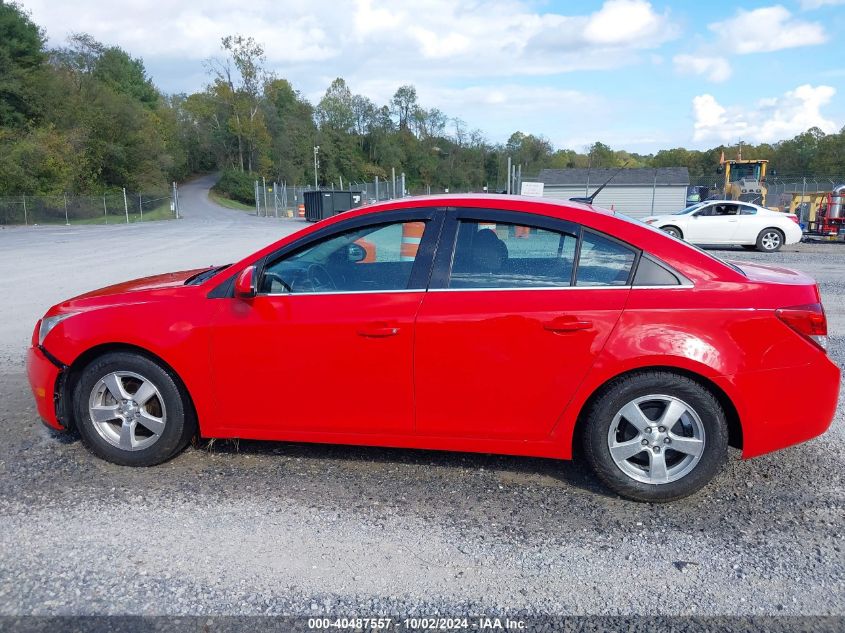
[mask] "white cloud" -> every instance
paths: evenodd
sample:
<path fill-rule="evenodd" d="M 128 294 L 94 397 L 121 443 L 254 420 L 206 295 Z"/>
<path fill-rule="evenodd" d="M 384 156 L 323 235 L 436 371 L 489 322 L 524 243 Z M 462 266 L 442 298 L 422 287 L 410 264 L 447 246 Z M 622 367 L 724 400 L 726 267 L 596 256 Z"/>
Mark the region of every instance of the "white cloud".
<path fill-rule="evenodd" d="M 676 70 L 684 74 L 693 74 L 705 76 L 709 81 L 716 82 L 722 82 L 727 80 L 732 75 L 732 69 L 727 59 L 723 57 L 716 56 L 712 57 L 706 56 L 698 56 L 683 54 L 678 54 L 673 59 Z"/>
<path fill-rule="evenodd" d="M 821 109 L 831 101 L 836 92 L 833 87 L 824 85 L 814 86 L 805 83 L 779 97 L 762 99 L 751 107 L 724 107 L 710 93 L 697 96 L 692 100 L 695 119 L 693 139 L 697 142 L 735 142 L 739 139 L 755 142 L 773 142 L 794 136 L 812 127 L 818 127 L 829 134 L 837 131 L 837 124 L 823 115 Z"/>
<path fill-rule="evenodd" d="M 838 5 L 845 4 L 845 0 L 801 0 L 801 5 L 802 9 L 807 10 L 811 10 L 820 8 L 824 6 L 833 6 Z"/>
<path fill-rule="evenodd" d="M 330 2 L 307 0 L 255 0 L 247 4 L 237 0 L 209 0 L 199 3 L 140 0 L 106 3 L 101 0 L 83 0 L 61 3 L 50 0 L 23 0 L 37 22 L 45 27 L 53 45 L 60 44 L 70 32 L 84 31 L 107 43 L 120 45 L 132 54 L 147 59 L 201 60 L 219 53 L 220 37 L 234 33 L 248 34 L 264 45 L 270 66 L 284 76 L 344 75 L 391 74 L 399 84 L 426 76 L 445 78 L 555 74 L 570 71 L 614 68 L 638 62 L 637 52 L 654 48 L 680 34 L 667 12 L 658 12 L 647 0 L 607 0 L 593 13 L 567 15 L 538 11 L 533 0 L 417 0 L 413 3 L 400 3 L 383 0 L 338 0 Z"/>
<path fill-rule="evenodd" d="M 779 4 L 748 11 L 740 9 L 735 16 L 724 21 L 709 24 L 708 28 L 719 36 L 721 43 L 726 49 L 739 54 L 762 52 L 770 52 L 790 48 L 821 44 L 828 40 L 821 23 L 804 21 L 793 18 L 789 10 Z"/>

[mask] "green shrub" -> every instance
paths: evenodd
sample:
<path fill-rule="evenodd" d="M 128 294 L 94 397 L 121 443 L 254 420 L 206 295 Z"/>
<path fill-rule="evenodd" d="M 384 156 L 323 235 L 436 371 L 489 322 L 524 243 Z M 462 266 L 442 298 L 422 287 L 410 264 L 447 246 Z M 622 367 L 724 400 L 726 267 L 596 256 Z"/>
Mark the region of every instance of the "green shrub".
<path fill-rule="evenodd" d="M 222 196 L 247 204 L 255 205 L 255 179 L 254 174 L 233 170 L 225 170 L 213 189 Z"/>

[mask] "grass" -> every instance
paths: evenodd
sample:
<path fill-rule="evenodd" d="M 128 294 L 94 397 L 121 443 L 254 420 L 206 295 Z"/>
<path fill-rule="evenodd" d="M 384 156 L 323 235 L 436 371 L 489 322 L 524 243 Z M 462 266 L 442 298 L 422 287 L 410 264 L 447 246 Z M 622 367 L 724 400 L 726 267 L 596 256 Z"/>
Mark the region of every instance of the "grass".
<path fill-rule="evenodd" d="M 209 192 L 208 196 L 211 201 L 226 208 L 243 211 L 248 211 L 255 212 L 255 205 L 248 205 L 226 197 L 216 192 L 212 188 Z"/>

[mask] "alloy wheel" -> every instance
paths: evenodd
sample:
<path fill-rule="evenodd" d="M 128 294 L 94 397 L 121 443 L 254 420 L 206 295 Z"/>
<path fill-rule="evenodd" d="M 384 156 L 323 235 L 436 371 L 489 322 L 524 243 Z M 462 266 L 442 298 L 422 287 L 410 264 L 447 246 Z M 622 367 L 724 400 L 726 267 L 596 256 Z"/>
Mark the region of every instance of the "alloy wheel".
<path fill-rule="evenodd" d="M 779 233 L 775 231 L 768 231 L 762 236 L 761 241 L 762 246 L 766 250 L 775 250 L 780 246 L 781 242 L 781 237 Z"/>
<path fill-rule="evenodd" d="M 699 462 L 704 451 L 705 441 L 704 427 L 700 418 L 693 408 L 681 400 L 672 396 L 655 394 L 636 398 L 623 406 L 615 416 L 609 428 L 607 440 L 611 458 L 618 468 L 629 477 L 637 481 L 650 484 L 666 484 L 681 479 L 692 471 Z"/>
<path fill-rule="evenodd" d="M 94 384 L 89 398 L 88 411 L 94 427 L 99 435 L 108 443 L 122 450 L 135 451 L 147 448 L 158 441 L 164 431 L 166 423 L 166 412 L 163 398 L 157 387 L 150 380 L 139 374 L 127 371 L 115 371 L 104 376 Z"/>

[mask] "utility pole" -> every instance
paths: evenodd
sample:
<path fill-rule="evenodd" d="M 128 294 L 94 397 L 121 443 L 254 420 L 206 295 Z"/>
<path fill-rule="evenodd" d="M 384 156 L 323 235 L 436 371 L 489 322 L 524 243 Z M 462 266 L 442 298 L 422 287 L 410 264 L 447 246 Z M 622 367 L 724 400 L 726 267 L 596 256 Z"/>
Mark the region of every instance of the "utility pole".
<path fill-rule="evenodd" d="M 318 154 L 320 147 L 315 145 L 313 149 L 314 163 L 314 182 L 315 190 L 318 189 L 318 173 L 319 165 Z"/>
<path fill-rule="evenodd" d="M 128 224 L 129 222 L 128 209 L 128 204 L 125 186 L 123 189 L 123 194 L 125 210 L 126 223 Z"/>

